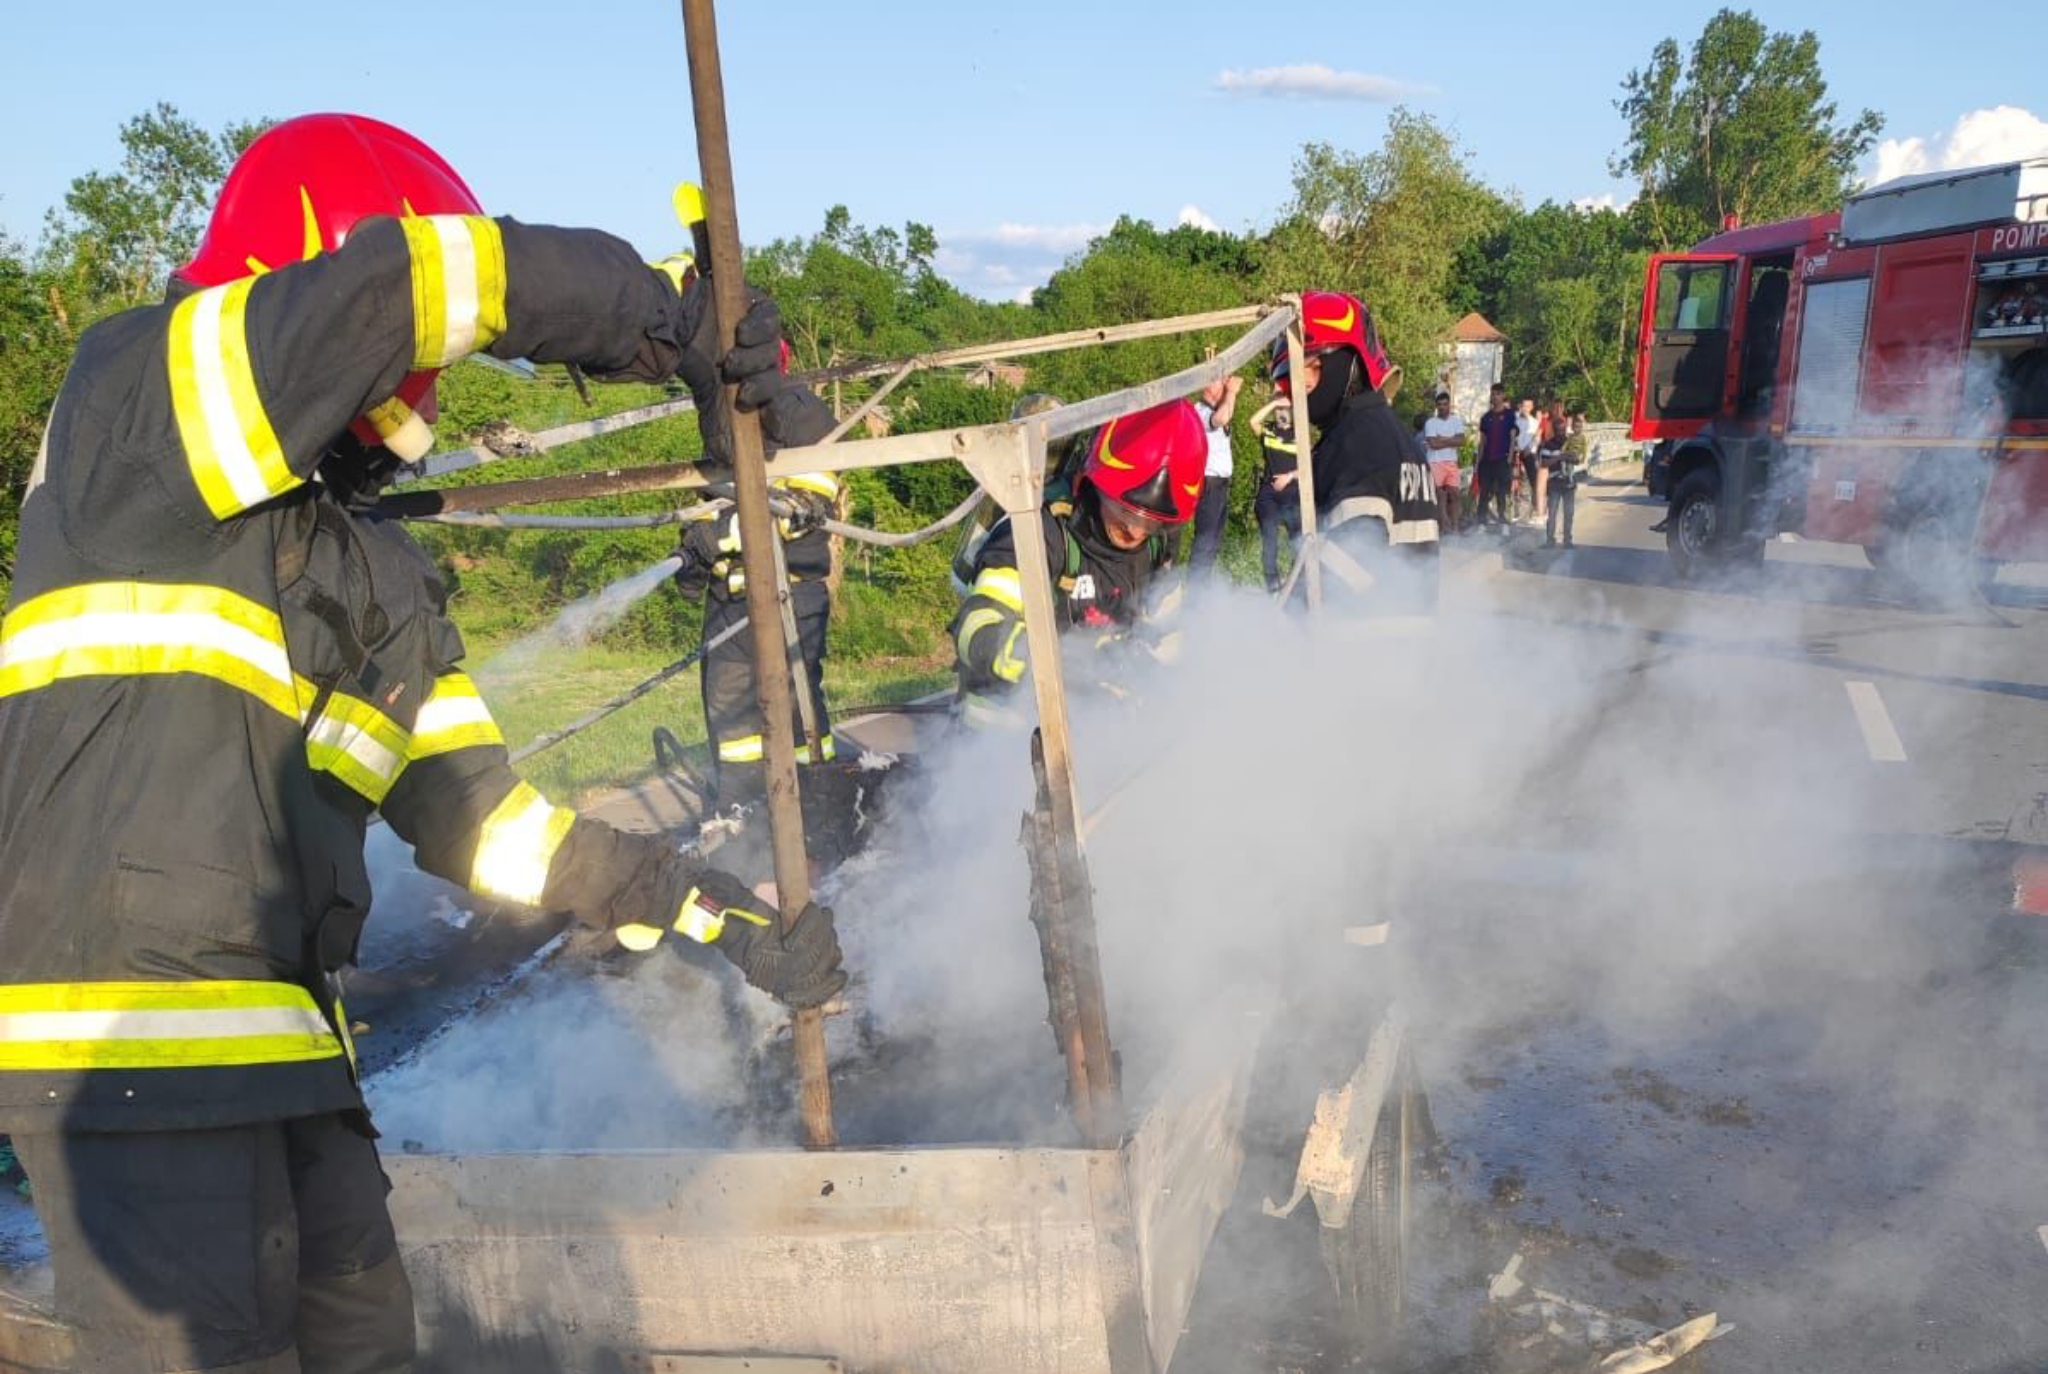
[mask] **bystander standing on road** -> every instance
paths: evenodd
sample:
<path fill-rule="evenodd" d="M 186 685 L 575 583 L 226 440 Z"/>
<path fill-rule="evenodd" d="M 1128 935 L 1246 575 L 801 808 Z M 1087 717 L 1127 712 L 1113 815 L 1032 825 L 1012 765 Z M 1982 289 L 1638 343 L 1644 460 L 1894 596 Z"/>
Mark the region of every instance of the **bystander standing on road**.
<path fill-rule="evenodd" d="M 1524 396 L 1517 406 L 1515 448 L 1516 459 L 1521 466 L 1533 500 L 1533 519 L 1544 519 L 1546 514 L 1545 483 L 1546 471 L 1538 461 L 1541 427 L 1534 397 Z"/>
<path fill-rule="evenodd" d="M 1574 548 L 1575 488 L 1585 463 L 1587 446 L 1582 420 L 1573 416 L 1568 423 L 1561 422 L 1550 438 L 1543 441 L 1540 457 L 1550 496 L 1546 514 L 1546 547 L 1557 546 L 1561 515 L 1563 548 Z"/>
<path fill-rule="evenodd" d="M 1262 571 L 1267 592 L 1278 593 L 1282 587 L 1279 566 L 1279 545 L 1283 530 L 1293 542 L 1299 540 L 1302 527 L 1298 473 L 1298 452 L 1294 441 L 1292 403 L 1287 397 L 1277 396 L 1251 417 L 1251 427 L 1261 440 L 1263 468 L 1253 510 L 1261 535 Z"/>
<path fill-rule="evenodd" d="M 1233 464 L 1229 432 L 1243 378 L 1233 375 L 1206 386 L 1195 406 L 1208 434 L 1208 452 L 1204 488 L 1193 521 L 1193 537 L 1189 557 L 1190 575 L 1200 575 L 1211 569 L 1220 553 L 1230 507 L 1230 492 Z"/>
<path fill-rule="evenodd" d="M 1491 388 L 1489 409 L 1479 422 L 1480 445 L 1476 471 L 1478 515 L 1482 524 L 1488 523 L 1488 504 L 1492 503 L 1494 514 L 1492 523 L 1503 536 L 1509 531 L 1510 521 L 1507 505 L 1516 432 L 1516 417 L 1503 386 L 1496 384 Z"/>
<path fill-rule="evenodd" d="M 1449 391 L 1439 391 L 1435 398 L 1435 413 L 1423 420 L 1421 432 L 1438 500 L 1443 530 L 1454 533 L 1459 527 L 1460 483 L 1459 456 L 1465 433 L 1464 421 L 1452 412 L 1452 399 Z"/>

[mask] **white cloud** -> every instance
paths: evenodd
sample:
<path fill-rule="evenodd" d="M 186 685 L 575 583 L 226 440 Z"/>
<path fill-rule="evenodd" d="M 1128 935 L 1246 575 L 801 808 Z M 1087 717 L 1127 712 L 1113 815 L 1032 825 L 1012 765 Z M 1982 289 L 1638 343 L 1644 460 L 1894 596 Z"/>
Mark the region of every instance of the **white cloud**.
<path fill-rule="evenodd" d="M 989 228 L 941 232 L 940 247 L 932 262 L 936 271 L 964 291 L 988 300 L 1027 300 L 1032 290 L 1043 285 L 1067 258 L 1107 231 L 1110 226 L 1093 224 L 1037 225 L 1005 222 Z"/>
<path fill-rule="evenodd" d="M 1180 210 L 1175 223 L 1179 226 L 1190 226 L 1211 232 L 1221 232 L 1221 227 L 1214 219 L 1192 203 L 1187 203 Z"/>
<path fill-rule="evenodd" d="M 1874 184 L 1909 175 L 2011 161 L 2025 157 L 2048 155 L 2048 122 L 2026 109 L 2007 104 L 1966 113 L 1946 133 L 1884 140 L 1879 146 L 1870 179 Z"/>
<path fill-rule="evenodd" d="M 1625 203 L 1618 200 L 1617 195 L 1611 191 L 1574 198 L 1570 203 L 1572 208 L 1586 212 L 1619 210 L 1625 208 Z"/>
<path fill-rule="evenodd" d="M 1429 88 L 1371 73 L 1336 70 L 1317 63 L 1248 69 L 1226 69 L 1216 77 L 1215 88 L 1236 95 L 1391 103 L 1411 95 L 1426 93 Z"/>
<path fill-rule="evenodd" d="M 1008 248 L 1029 249 L 1062 253 L 1074 251 L 1108 231 L 1109 226 L 1089 224 L 1051 225 L 1027 225 L 1006 222 L 988 230 L 960 231 L 946 236 L 951 241 L 993 244 Z"/>

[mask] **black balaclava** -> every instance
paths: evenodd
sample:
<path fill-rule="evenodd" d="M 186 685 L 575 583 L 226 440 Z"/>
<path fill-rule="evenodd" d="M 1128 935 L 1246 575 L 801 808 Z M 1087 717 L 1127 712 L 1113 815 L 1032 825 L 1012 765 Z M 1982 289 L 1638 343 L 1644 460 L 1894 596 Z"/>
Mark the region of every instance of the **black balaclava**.
<path fill-rule="evenodd" d="M 1361 382 L 1357 356 L 1350 348 L 1339 348 L 1322 355 L 1322 368 L 1320 378 L 1309 394 L 1307 406 L 1310 421 L 1318 427 L 1326 427 L 1333 422 L 1344 400 L 1357 391 Z"/>

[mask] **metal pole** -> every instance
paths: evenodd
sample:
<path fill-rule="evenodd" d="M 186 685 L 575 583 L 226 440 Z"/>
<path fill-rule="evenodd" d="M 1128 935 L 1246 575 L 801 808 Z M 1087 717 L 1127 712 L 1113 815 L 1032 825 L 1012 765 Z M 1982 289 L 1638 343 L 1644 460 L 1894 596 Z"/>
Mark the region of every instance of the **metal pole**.
<path fill-rule="evenodd" d="M 1294 318 L 1286 333 L 1294 434 L 1297 453 L 1297 479 L 1302 520 L 1302 537 L 1297 552 L 1299 558 L 1306 560 L 1304 567 L 1307 603 L 1312 613 L 1320 608 L 1322 591 L 1318 541 L 1318 517 L 1315 502 L 1311 430 L 1308 415 L 1301 296 L 1292 294 L 1286 298 Z"/>
<path fill-rule="evenodd" d="M 1072 986 L 1085 1078 L 1087 1110 L 1077 1115 L 1092 1146 L 1113 1147 L 1122 1139 L 1124 1117 L 1107 1024 L 1106 1001 L 1093 920 L 1092 895 L 1082 848 L 1051 571 L 1034 490 L 1032 508 L 1010 514 L 1024 606 L 1032 679 L 1038 707 L 1048 806 L 1062 870 L 1072 880 L 1066 883 L 1069 980 Z M 1046 439 L 1042 425 L 1029 424 L 1016 440 L 1028 446 L 1018 473 L 1044 473 Z"/>
<path fill-rule="evenodd" d="M 785 922 L 793 921 L 810 901 L 810 879 L 800 805 L 792 731 L 791 683 L 776 592 L 776 530 L 768 499 L 765 452 L 757 414 L 738 412 L 731 387 L 723 399 L 731 411 L 736 504 L 759 704 L 763 717 L 767 795 L 778 897 Z M 747 304 L 713 0 L 682 0 L 693 110 L 706 203 L 712 285 L 721 355 L 732 347 L 735 327 Z M 836 1146 L 822 1013 L 816 1007 L 793 1012 L 793 1039 L 800 1084 L 800 1109 L 805 1145 L 816 1150 Z"/>

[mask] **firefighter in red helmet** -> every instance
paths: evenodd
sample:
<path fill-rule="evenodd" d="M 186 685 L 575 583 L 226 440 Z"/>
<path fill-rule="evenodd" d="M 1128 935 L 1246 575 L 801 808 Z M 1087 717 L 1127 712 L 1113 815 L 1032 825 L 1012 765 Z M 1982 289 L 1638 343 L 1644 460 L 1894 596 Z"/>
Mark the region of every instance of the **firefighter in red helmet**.
<path fill-rule="evenodd" d="M 1065 481 L 1050 482 L 1041 514 L 1060 627 L 1095 631 L 1098 639 L 1120 639 L 1141 621 L 1153 576 L 1171 560 L 1168 535 L 1192 519 L 1202 492 L 1208 444 L 1206 427 L 1190 402 L 1177 400 L 1113 420 L 1092 436 L 1080 474 L 1069 492 Z M 976 727 L 1022 726 L 1030 715 L 1015 698 L 1029 664 L 1021 584 L 1010 520 L 1007 516 L 992 529 L 975 558 L 970 591 L 952 624 L 958 681 L 957 707 L 963 720 Z"/>
<path fill-rule="evenodd" d="M 1320 554 L 1328 590 L 1333 582 L 1363 609 L 1372 614 L 1432 613 L 1437 603 L 1439 533 L 1435 495 L 1427 463 L 1416 456 L 1409 433 L 1390 409 L 1402 375 L 1382 345 L 1368 307 L 1354 295 L 1310 290 L 1302 294 L 1305 388 L 1309 420 L 1319 435 L 1312 448 L 1315 501 L 1324 541 Z M 1283 340 L 1272 351 L 1271 375 L 1279 391 L 1293 395 Z"/>
<path fill-rule="evenodd" d="M 435 373 L 472 351 L 578 364 L 595 376 L 688 382 L 706 418 L 718 416 L 720 371 L 783 444 L 814 441 L 831 419 L 776 371 L 779 322 L 764 302 L 740 323 L 738 349 L 714 359 L 707 290 L 605 234 L 489 219 L 454 170 L 415 138 L 367 118 L 316 114 L 278 125 L 251 145 L 229 175 L 197 256 L 175 275 L 167 301 L 102 320 L 82 335 L 21 511 L 15 580 L 0 634 L 0 1118 L 32 1180 L 80 1370 L 377 1371 L 410 1365 L 414 1322 L 339 994 L 372 899 L 362 844 L 373 811 L 412 847 L 420 867 L 494 897 L 628 932 L 636 948 L 670 933 L 718 946 L 758 986 L 797 1005 L 822 1002 L 844 983 L 829 912 L 808 909 L 789 935 L 743 885 L 654 837 L 627 835 L 550 804 L 511 770 L 500 732 L 460 666 L 463 650 L 432 562 L 370 503 L 396 465 L 428 447 Z"/>

